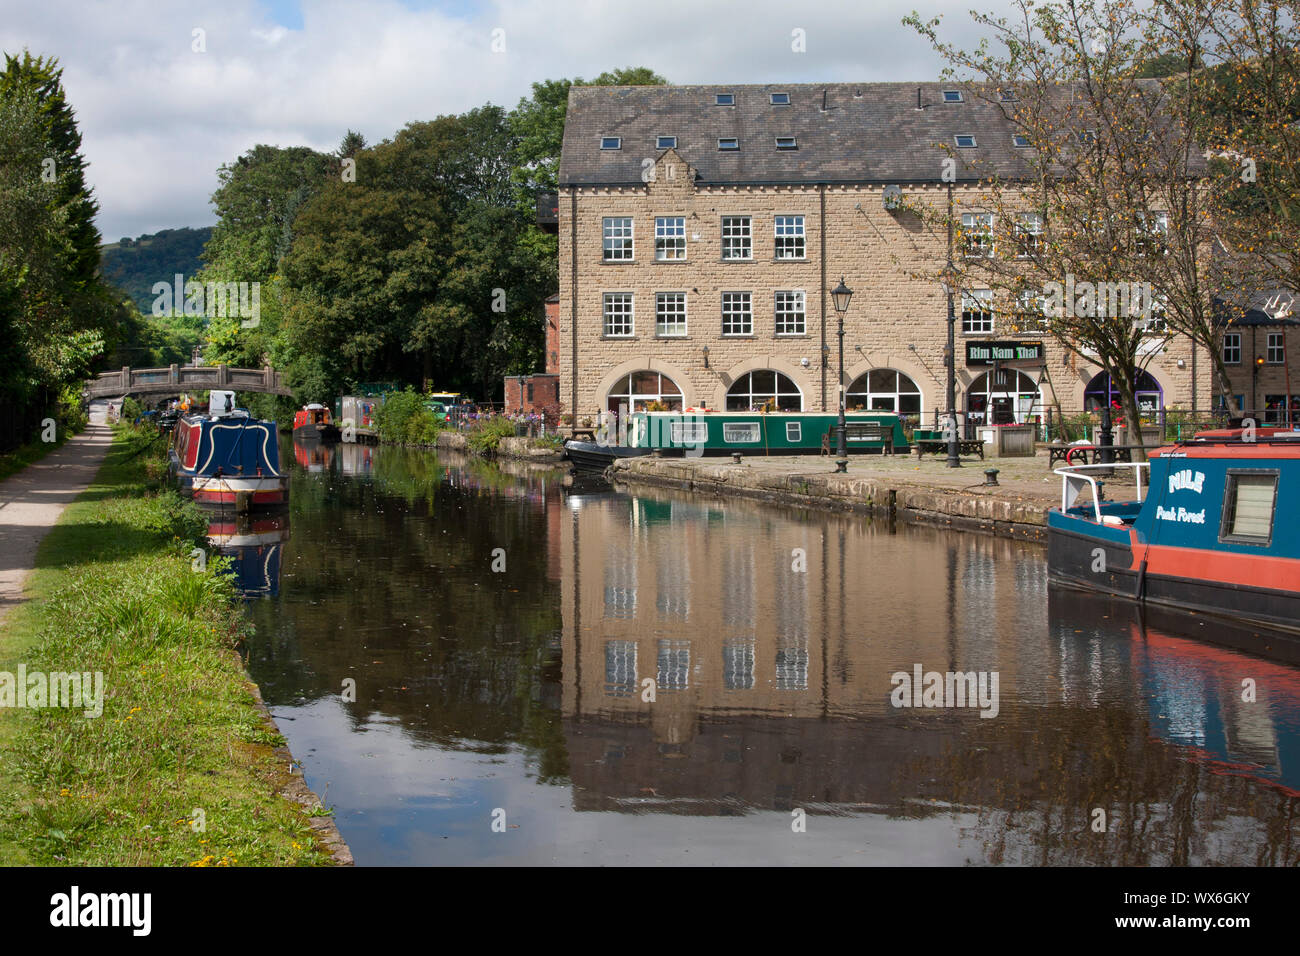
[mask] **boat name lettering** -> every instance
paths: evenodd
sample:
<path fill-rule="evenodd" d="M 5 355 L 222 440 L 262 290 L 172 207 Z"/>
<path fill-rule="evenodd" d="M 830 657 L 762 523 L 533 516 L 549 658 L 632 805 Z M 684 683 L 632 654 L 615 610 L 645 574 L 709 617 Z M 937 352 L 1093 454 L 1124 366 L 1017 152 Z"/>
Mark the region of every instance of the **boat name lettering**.
<path fill-rule="evenodd" d="M 1193 472 L 1190 468 L 1169 474 L 1169 492 L 1173 493 L 1179 490 L 1193 490 L 1198 494 L 1202 493 L 1202 488 L 1205 477 L 1205 473 L 1198 471 Z"/>
<path fill-rule="evenodd" d="M 1204 509 L 1196 512 L 1192 512 L 1183 507 L 1166 509 L 1158 505 L 1156 515 L 1158 519 L 1185 523 L 1204 524 L 1206 513 Z"/>

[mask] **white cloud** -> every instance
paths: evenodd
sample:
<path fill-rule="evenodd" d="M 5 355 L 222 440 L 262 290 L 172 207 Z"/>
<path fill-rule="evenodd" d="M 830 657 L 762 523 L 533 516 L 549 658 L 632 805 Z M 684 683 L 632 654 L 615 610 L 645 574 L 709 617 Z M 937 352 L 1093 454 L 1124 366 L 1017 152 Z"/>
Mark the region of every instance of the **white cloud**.
<path fill-rule="evenodd" d="M 333 150 L 348 128 L 359 129 L 371 143 L 391 136 L 408 122 L 462 111 L 490 101 L 510 108 L 540 79 L 595 75 L 607 69 L 643 64 L 679 83 L 920 79 L 933 77 L 938 66 L 926 43 L 899 23 L 901 8 L 848 1 L 793 5 L 784 0 L 759 0 L 743 5 L 703 0 L 658 0 L 650 6 L 580 0 L 503 0 L 467 11 L 413 9 L 392 0 L 358 4 L 336 0 L 303 3 L 302 29 L 287 29 L 253 0 L 195 4 L 188 9 L 144 0 L 89 5 L 71 0 L 55 0 L 8 9 L 0 23 L 0 50 L 58 56 L 67 90 L 81 125 L 92 184 L 101 205 L 99 224 L 106 239 L 213 221 L 209 198 L 217 183 L 216 168 L 260 142 Z M 944 0 L 953 28 L 969 30 L 962 3 Z M 791 30 L 805 30 L 807 53 L 791 51 Z M 205 30 L 206 53 L 192 51 L 194 29 Z M 493 29 L 504 29 L 505 52 L 492 52 Z"/>

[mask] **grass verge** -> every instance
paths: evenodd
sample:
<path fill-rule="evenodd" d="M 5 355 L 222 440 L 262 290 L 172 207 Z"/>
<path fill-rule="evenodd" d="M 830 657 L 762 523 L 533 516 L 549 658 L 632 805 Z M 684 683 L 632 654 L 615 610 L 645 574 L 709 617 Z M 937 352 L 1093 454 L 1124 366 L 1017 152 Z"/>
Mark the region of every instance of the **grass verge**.
<path fill-rule="evenodd" d="M 207 530 L 202 513 L 171 491 L 154 490 L 158 464 L 149 436 L 122 427 L 93 485 L 66 511 L 41 544 L 27 588 L 33 598 L 13 611 L 0 629 L 0 671 L 103 673 L 102 715 L 86 718 L 84 708 L 0 706 L 0 865 L 325 865 L 333 861 L 310 827 L 309 812 L 282 795 L 293 779 L 278 748 L 283 742 L 257 708 L 255 690 L 234 650 L 247 628 L 221 559 L 209 559 L 204 571 L 195 571 L 189 554 Z"/>

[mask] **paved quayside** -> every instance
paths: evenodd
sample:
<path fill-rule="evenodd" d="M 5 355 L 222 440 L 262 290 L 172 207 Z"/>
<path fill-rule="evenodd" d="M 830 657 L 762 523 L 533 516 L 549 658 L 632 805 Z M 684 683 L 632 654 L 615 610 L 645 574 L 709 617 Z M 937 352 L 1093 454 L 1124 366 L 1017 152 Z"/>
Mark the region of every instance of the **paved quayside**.
<path fill-rule="evenodd" d="M 921 461 L 909 456 L 850 455 L 847 474 L 834 474 L 834 460 L 823 456 L 744 456 L 738 465 L 729 457 L 637 457 L 616 461 L 607 473 L 612 481 L 670 487 L 722 496 L 739 495 L 803 506 L 889 513 L 908 519 L 981 530 L 1008 536 L 1035 539 L 1045 536 L 1047 509 L 1060 503 L 1060 478 L 1049 469 L 1046 450 L 1031 458 L 963 459 L 961 469 L 949 469 L 943 457 L 928 456 Z M 1123 468 L 1106 481 L 1106 497 L 1133 497 L 1134 488 Z M 997 486 L 984 485 L 986 469 L 999 469 Z"/>

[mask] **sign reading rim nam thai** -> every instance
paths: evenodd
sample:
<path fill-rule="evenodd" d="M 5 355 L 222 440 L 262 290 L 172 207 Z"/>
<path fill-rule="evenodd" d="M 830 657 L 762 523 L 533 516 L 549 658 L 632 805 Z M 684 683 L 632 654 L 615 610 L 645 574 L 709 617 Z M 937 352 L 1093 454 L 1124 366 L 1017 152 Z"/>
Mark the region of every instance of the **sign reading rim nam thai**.
<path fill-rule="evenodd" d="M 1002 362 L 1035 362 L 1040 363 L 1044 361 L 1043 342 L 975 341 L 966 341 L 966 366 L 986 366 Z"/>

